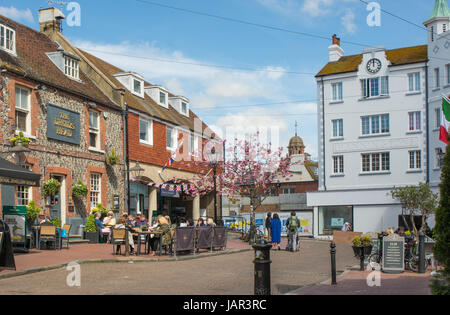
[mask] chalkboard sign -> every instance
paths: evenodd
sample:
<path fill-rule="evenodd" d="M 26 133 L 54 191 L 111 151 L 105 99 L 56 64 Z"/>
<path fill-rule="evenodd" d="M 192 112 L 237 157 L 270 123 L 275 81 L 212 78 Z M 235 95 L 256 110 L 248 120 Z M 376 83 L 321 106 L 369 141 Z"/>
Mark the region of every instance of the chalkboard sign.
<path fill-rule="evenodd" d="M 396 234 L 390 234 L 383 238 L 382 268 L 383 272 L 390 273 L 402 273 L 404 270 L 404 244 L 405 240 L 404 237 L 401 237 Z"/>

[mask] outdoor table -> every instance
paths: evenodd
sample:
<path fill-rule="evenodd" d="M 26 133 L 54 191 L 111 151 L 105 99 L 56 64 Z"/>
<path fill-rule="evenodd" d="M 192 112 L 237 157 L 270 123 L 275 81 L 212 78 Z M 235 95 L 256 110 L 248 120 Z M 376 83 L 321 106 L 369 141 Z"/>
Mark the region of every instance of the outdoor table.
<path fill-rule="evenodd" d="M 35 231 L 36 249 L 39 250 L 40 250 L 40 231 L 41 227 L 40 225 L 38 226 L 33 226 L 33 228 Z M 60 228 L 56 228 L 57 237 L 60 250 L 62 246 L 62 239 L 60 235 L 62 229 Z"/>
<path fill-rule="evenodd" d="M 137 252 L 137 256 L 141 255 L 140 254 L 141 248 L 141 235 L 145 235 L 147 239 L 148 238 L 149 238 L 151 234 L 158 235 L 160 236 L 156 236 L 159 238 L 159 256 L 163 255 L 162 254 L 162 232 L 154 231 L 137 231 L 138 235 L 138 242 L 137 246 L 138 246 Z"/>

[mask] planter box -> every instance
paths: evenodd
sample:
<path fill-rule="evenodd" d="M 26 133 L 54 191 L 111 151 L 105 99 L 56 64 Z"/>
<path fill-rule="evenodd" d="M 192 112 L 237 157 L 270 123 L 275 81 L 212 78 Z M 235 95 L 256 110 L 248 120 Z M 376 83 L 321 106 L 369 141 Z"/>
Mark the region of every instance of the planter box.
<path fill-rule="evenodd" d="M 92 244 L 97 244 L 99 241 L 99 233 L 97 232 L 85 232 L 85 236 L 88 241 L 89 239 L 89 243 Z"/>
<path fill-rule="evenodd" d="M 372 245 L 369 246 L 359 246 L 361 247 L 352 246 L 354 253 L 356 257 L 361 258 L 363 253 L 365 257 L 371 256 L 370 255 L 372 251 Z"/>

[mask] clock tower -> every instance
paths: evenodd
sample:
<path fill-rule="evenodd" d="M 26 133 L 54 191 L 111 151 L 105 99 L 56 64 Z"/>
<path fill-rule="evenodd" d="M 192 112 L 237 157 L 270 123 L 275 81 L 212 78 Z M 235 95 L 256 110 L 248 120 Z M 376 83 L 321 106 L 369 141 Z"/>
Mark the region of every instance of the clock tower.
<path fill-rule="evenodd" d="M 447 3 L 447 0 L 436 0 L 431 16 L 423 24 L 427 27 L 428 31 L 428 42 L 431 46 L 431 44 L 436 41 L 437 37 L 444 33 L 449 31 L 450 25 L 450 10 Z"/>

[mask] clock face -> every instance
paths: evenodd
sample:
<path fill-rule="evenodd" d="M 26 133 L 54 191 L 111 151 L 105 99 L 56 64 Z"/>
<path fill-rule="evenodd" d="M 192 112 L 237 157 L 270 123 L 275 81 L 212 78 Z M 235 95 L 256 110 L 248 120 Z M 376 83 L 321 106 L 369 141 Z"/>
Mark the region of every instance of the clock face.
<path fill-rule="evenodd" d="M 368 72 L 372 73 L 376 73 L 380 70 L 382 65 L 380 60 L 375 58 L 372 58 L 374 59 L 369 60 L 367 64 L 367 68 Z"/>

